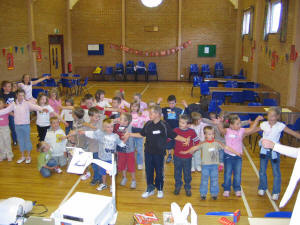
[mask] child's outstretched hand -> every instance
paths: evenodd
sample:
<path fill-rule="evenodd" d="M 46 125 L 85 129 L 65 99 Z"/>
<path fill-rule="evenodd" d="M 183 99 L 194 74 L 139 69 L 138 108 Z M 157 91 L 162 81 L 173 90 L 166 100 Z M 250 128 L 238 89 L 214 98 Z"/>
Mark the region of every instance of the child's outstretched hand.
<path fill-rule="evenodd" d="M 258 116 L 257 116 L 256 120 L 260 121 L 264 120 L 264 117 L 260 115 Z"/>
<path fill-rule="evenodd" d="M 189 152 L 187 151 L 181 151 L 178 153 L 185 155 L 185 154 L 189 154 Z"/>
<path fill-rule="evenodd" d="M 48 109 L 44 108 L 43 110 L 42 108 L 42 112 L 48 113 L 49 112 Z"/>
<path fill-rule="evenodd" d="M 182 103 L 186 109 L 188 107 L 187 102 L 184 100 L 182 100 Z"/>
<path fill-rule="evenodd" d="M 163 100 L 162 96 L 161 98 L 160 96 L 157 101 L 157 104 L 160 104 Z"/>

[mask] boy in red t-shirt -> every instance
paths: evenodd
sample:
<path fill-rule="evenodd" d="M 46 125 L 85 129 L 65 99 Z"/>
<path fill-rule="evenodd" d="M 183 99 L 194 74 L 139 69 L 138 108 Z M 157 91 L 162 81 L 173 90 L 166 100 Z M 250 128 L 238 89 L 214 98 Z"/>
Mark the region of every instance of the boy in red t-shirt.
<path fill-rule="evenodd" d="M 181 142 L 177 141 L 175 142 L 174 155 L 174 171 L 175 185 L 175 189 L 174 194 L 177 195 L 180 193 L 180 190 L 183 183 L 182 180 L 182 173 L 183 171 L 185 184 L 184 187 L 186 192 L 186 196 L 191 196 L 191 179 L 192 181 L 191 172 L 192 154 L 182 154 L 179 152 L 186 151 L 193 146 L 198 144 L 199 141 L 196 132 L 192 129 L 190 129 L 188 125 L 189 121 L 189 119 L 188 115 L 181 115 L 179 118 L 179 127 L 174 129 L 173 131 L 179 135 L 185 138 L 189 138 L 190 140 L 189 145 L 185 145 Z"/>

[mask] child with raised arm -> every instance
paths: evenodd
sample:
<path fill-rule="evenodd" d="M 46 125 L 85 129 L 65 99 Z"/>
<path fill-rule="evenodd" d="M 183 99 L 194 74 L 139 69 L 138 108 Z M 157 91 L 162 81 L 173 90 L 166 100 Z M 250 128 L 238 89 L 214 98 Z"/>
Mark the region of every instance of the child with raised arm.
<path fill-rule="evenodd" d="M 51 147 L 51 151 L 53 159 L 55 159 L 57 163 L 60 167 L 64 167 L 67 163 L 66 143 L 67 143 L 65 132 L 60 128 L 59 123 L 59 119 L 56 117 L 51 117 L 50 121 L 51 125 L 50 129 L 48 130 L 45 138 L 45 142 L 47 142 Z"/>
<path fill-rule="evenodd" d="M 105 91 L 101 89 L 97 90 L 95 94 L 95 98 L 97 106 L 98 106 L 102 108 L 111 107 L 110 102 L 113 100 L 106 98 L 105 97 Z"/>
<path fill-rule="evenodd" d="M 169 106 L 167 107 L 162 108 L 162 112 L 164 120 L 169 124 L 172 129 L 174 129 L 178 127 L 179 125 L 179 116 L 185 113 L 185 110 L 179 109 L 181 108 L 176 107 L 176 98 L 174 95 L 170 95 L 167 99 Z M 168 157 L 167 155 L 166 163 L 170 163 L 172 160 L 172 149 L 173 149 L 175 144 L 174 140 L 169 140 L 167 145 L 166 148 L 168 152 Z M 185 101 L 183 101 L 183 104 L 186 110 L 187 110 L 187 106 L 188 107 Z M 159 105 L 162 100 L 162 97 L 158 99 L 158 103 Z"/>
<path fill-rule="evenodd" d="M 18 83 L 18 87 L 23 89 L 25 93 L 25 99 L 26 101 L 30 101 L 30 100 L 34 102 L 34 104 L 36 100 L 33 98 L 32 93 L 32 86 L 37 84 L 47 79 L 49 79 L 49 76 L 46 76 L 33 81 L 31 81 L 31 75 L 27 74 L 25 74 L 22 76 L 22 80 L 21 83 Z"/>
<path fill-rule="evenodd" d="M 59 114 L 61 109 L 62 109 L 62 105 L 58 89 L 57 88 L 53 88 L 49 91 L 48 95 L 49 99 L 49 105 L 53 108 L 55 113 Z"/>
<path fill-rule="evenodd" d="M 25 100 L 25 91 L 22 89 L 18 89 L 16 93 L 16 98 L 15 102 L 11 103 L 7 108 L 0 110 L 0 116 L 4 115 L 11 112 L 14 112 L 14 116 L 15 128 L 17 136 L 18 143 L 21 153 L 21 157 L 17 162 L 18 164 L 23 162 L 27 163 L 31 163 L 31 159 L 30 155 L 32 148 L 32 146 L 30 136 L 30 112 L 31 110 L 47 112 L 48 110 L 41 107 L 30 102 Z M 27 157 L 25 158 L 24 152 L 27 151 Z"/>
<path fill-rule="evenodd" d="M 201 199 L 205 201 L 208 190 L 208 184 L 210 178 L 210 193 L 213 200 L 216 200 L 219 192 L 218 174 L 219 154 L 219 150 L 225 149 L 235 154 L 240 157 L 240 153 L 236 152 L 232 149 L 226 146 L 222 143 L 216 140 L 215 139 L 214 128 L 210 126 L 204 127 L 204 132 L 205 140 L 198 145 L 193 147 L 187 151 L 181 153 L 184 154 L 189 154 L 194 153 L 199 150 L 201 154 L 202 161 L 201 163 L 202 171 L 200 189 Z"/>
<path fill-rule="evenodd" d="M 72 109 L 69 109 L 65 108 L 63 109 L 62 110 L 60 116 L 65 120 L 68 125 L 69 126 L 65 126 L 65 130 L 67 136 L 68 135 L 71 129 L 72 131 L 73 127 L 73 121 L 74 121 Z M 68 107 L 70 107 L 74 105 L 74 102 L 72 98 L 66 98 L 65 101 L 65 105 Z"/>
<path fill-rule="evenodd" d="M 241 197 L 241 176 L 242 164 L 243 144 L 243 138 L 248 135 L 250 135 L 255 132 L 257 126 L 260 120 L 264 120 L 262 116 L 258 116 L 250 128 L 242 128 L 240 119 L 238 115 L 233 114 L 228 117 L 227 121 L 225 121 L 228 128 L 224 128 L 221 123 L 221 118 L 217 120 L 218 128 L 225 137 L 226 145 L 235 150 L 240 156 L 229 151 L 225 149 L 224 152 L 224 182 L 223 186 L 224 190 L 223 197 L 229 197 L 231 189 L 231 178 L 233 175 L 233 188 L 237 197 Z"/>
<path fill-rule="evenodd" d="M 146 137 L 145 146 L 145 164 L 147 183 L 147 189 L 142 195 L 143 198 L 147 198 L 155 193 L 155 187 L 158 191 L 157 196 L 159 198 L 163 198 L 164 174 L 164 160 L 167 142 L 167 139 L 170 138 L 183 142 L 187 146 L 191 140 L 189 138 L 185 138 L 181 136 L 176 134 L 166 122 L 161 120 L 162 112 L 161 108 L 158 106 L 153 106 L 150 110 L 150 120 L 144 126 L 140 133 L 131 133 L 130 136 L 133 137 Z M 155 184 L 154 183 L 154 172 L 156 173 Z"/>
<path fill-rule="evenodd" d="M 50 150 L 51 148 L 51 146 L 47 143 L 43 141 L 44 142 L 39 142 L 37 145 L 37 151 L 40 152 L 38 156 L 37 162 L 38 166 L 37 166 L 42 176 L 46 178 L 51 176 L 53 171 L 54 171 L 57 173 L 61 173 L 62 171 L 58 165 L 57 161 L 53 158 L 52 159 L 52 154 Z"/>
<path fill-rule="evenodd" d="M 263 196 L 268 187 L 266 170 L 267 170 L 268 161 L 271 161 L 271 163 L 273 174 L 273 181 L 272 200 L 278 200 L 281 189 L 281 183 L 280 160 L 280 154 L 276 152 L 273 152 L 269 149 L 262 146 L 260 153 L 260 163 L 259 178 L 258 195 Z M 267 117 L 267 121 L 262 122 L 259 127 L 256 131 L 262 130 L 263 132 L 262 138 L 268 140 L 278 143 L 280 142 L 281 132 L 285 132 L 299 139 L 300 139 L 300 134 L 294 131 L 289 128 L 283 123 L 279 121 L 280 116 L 281 112 L 281 109 L 277 107 L 271 107 L 268 111 Z"/>
<path fill-rule="evenodd" d="M 189 128 L 189 123 L 190 119 L 188 115 L 180 115 L 179 120 L 179 127 L 174 129 L 173 131 L 177 134 L 185 138 L 190 138 L 190 142 L 186 145 L 179 141 L 175 141 L 174 156 L 174 169 L 175 187 L 174 194 L 177 195 L 180 193 L 181 187 L 183 183 L 182 180 L 182 172 L 184 176 L 184 187 L 186 194 L 186 196 L 190 197 L 192 195 L 191 190 L 191 183 L 192 179 L 191 175 L 192 155 L 190 154 L 183 154 L 181 153 L 186 151 L 193 146 L 197 144 L 199 139 L 194 129 Z"/>
<path fill-rule="evenodd" d="M 116 153 L 116 149 L 118 145 L 121 147 L 125 147 L 125 143 L 121 140 L 117 134 L 113 133 L 113 126 L 114 128 L 113 120 L 109 119 L 104 119 L 103 122 L 103 130 L 99 129 L 95 131 L 78 131 L 78 134 L 83 134 L 88 137 L 97 140 L 99 145 L 99 149 L 98 153 L 99 159 L 109 163 L 112 163 L 112 154 Z M 101 191 L 107 188 L 106 175 L 106 170 L 101 167 L 99 173 L 102 177 L 102 182 L 97 188 L 98 191 Z M 127 141 L 125 137 L 123 141 Z"/>
<path fill-rule="evenodd" d="M 0 117 L 0 162 L 7 158 L 8 161 L 12 161 L 13 155 L 11 145 L 11 140 L 9 126 L 9 113 L 8 113 L 1 116 Z M 5 106 L 5 100 L 2 98 L 0 98 L 0 110 L 4 108 Z"/>
<path fill-rule="evenodd" d="M 142 99 L 142 95 L 139 93 L 135 93 L 133 97 L 134 102 L 137 102 L 139 104 L 139 108 L 140 112 L 142 112 L 147 109 L 148 105 L 147 107 L 147 103 L 143 102 Z"/>

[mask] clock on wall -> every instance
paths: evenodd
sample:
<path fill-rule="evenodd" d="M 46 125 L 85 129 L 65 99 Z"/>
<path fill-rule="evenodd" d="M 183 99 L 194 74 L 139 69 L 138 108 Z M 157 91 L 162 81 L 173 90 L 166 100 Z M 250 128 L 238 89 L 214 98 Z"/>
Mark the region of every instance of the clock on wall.
<path fill-rule="evenodd" d="M 141 0 L 141 1 L 144 6 L 152 8 L 155 7 L 159 6 L 162 2 L 164 0 Z"/>

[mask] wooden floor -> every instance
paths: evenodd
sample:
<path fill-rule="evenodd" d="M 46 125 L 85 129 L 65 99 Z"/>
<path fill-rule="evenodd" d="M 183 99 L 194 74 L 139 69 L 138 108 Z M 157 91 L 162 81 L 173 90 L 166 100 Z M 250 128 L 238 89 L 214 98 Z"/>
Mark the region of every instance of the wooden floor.
<path fill-rule="evenodd" d="M 277 208 L 280 202 L 276 202 L 273 207 L 268 196 L 261 197 L 257 196 L 259 160 L 258 148 L 254 153 L 250 150 L 247 137 L 244 141 L 249 154 L 244 154 L 243 159 L 242 182 L 243 198 L 239 198 L 232 195 L 228 198 L 223 198 L 221 185 L 223 181 L 223 171 L 219 176 L 220 192 L 218 200 L 211 200 L 209 196 L 207 200 L 203 201 L 200 198 L 199 188 L 201 173 L 193 173 L 192 178 L 192 197 L 185 197 L 184 189 L 178 197 L 173 194 L 174 187 L 173 168 L 173 163 L 165 165 L 165 184 L 164 191 L 166 196 L 162 199 L 157 199 L 155 195 L 147 199 L 142 199 L 141 196 L 146 187 L 145 174 L 144 170 L 137 172 L 137 189 L 133 190 L 129 188 L 130 182 L 130 178 L 126 188 L 119 185 L 121 178 L 119 174 L 117 178 L 117 208 L 119 211 L 132 213 L 139 212 L 153 211 L 157 213 L 170 210 L 170 204 L 175 201 L 181 206 L 188 202 L 192 203 L 195 209 L 198 214 L 204 214 L 210 211 L 233 211 L 236 209 L 240 209 L 243 216 L 263 217 L 266 212 L 273 211 Z M 14 162 L 9 162 L 5 161 L 0 163 L 0 199 L 16 196 L 28 200 L 38 201 L 36 202 L 46 205 L 49 211 L 44 216 L 48 216 L 56 209 L 67 196 L 77 191 L 99 194 L 101 193 L 96 191 L 94 186 L 90 186 L 89 181 L 80 181 L 79 176 L 63 172 L 63 174 L 55 174 L 51 177 L 46 179 L 41 177 L 37 169 L 37 153 L 35 149 L 32 152 L 32 163 L 28 165 L 24 164 L 19 165 L 15 162 L 20 156 L 18 148 L 15 146 L 13 151 L 15 155 Z M 178 106 L 182 107 L 181 100 L 185 99 L 189 103 L 196 102 L 200 99 L 198 90 L 194 90 L 194 97 L 190 97 L 191 83 L 167 82 L 152 82 L 148 83 L 140 82 L 115 82 L 111 83 L 107 82 L 91 82 L 88 87 L 90 93 L 94 94 L 98 88 L 105 89 L 107 97 L 112 97 L 114 91 L 121 88 L 125 90 L 126 98 L 130 102 L 134 93 L 139 92 L 143 94 L 143 101 L 155 100 L 159 97 L 163 97 L 165 106 L 167 96 L 171 94 L 175 94 L 177 98 Z M 281 167 L 282 177 L 282 196 L 287 186 L 295 160 L 288 158 L 282 157 Z M 34 122 L 31 135 L 33 145 L 37 144 L 37 134 Z M 292 199 L 282 211 L 292 211 L 295 200 L 295 195 Z M 271 168 L 269 164 L 268 173 L 270 187 L 272 187 L 272 181 Z M 110 195 L 109 191 L 105 190 L 101 194 Z M 76 97 L 76 102 L 79 102 L 80 97 Z"/>

